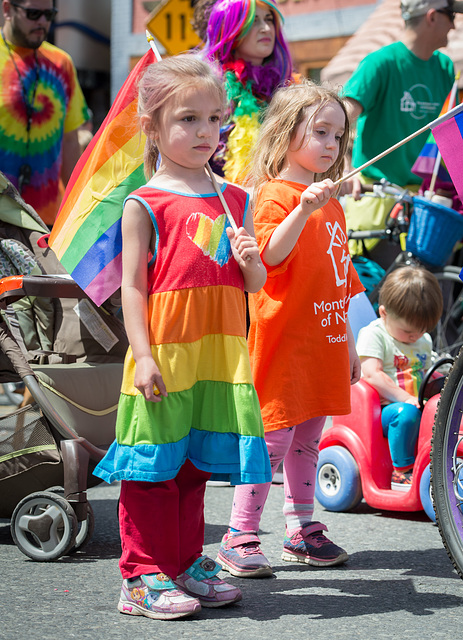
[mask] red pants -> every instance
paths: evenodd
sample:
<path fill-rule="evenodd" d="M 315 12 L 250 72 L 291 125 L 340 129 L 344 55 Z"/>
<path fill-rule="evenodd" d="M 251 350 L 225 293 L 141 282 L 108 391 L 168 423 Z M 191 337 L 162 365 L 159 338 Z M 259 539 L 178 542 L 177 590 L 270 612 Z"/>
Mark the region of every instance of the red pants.
<path fill-rule="evenodd" d="M 122 481 L 119 511 L 119 518 L 122 553 L 119 564 L 123 579 L 146 574 L 162 572 L 174 579 L 188 568 L 202 553 L 204 538 L 204 496 L 206 484 L 211 474 L 198 470 L 188 459 L 174 479 L 163 482 Z"/>

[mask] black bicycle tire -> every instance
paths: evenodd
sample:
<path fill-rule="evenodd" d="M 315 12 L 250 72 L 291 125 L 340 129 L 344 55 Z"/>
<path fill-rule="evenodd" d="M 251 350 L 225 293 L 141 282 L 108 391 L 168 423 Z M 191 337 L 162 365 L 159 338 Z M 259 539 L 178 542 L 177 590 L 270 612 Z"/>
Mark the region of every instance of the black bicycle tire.
<path fill-rule="evenodd" d="M 462 500 L 455 490 L 455 476 L 454 453 L 460 440 L 459 428 L 463 411 L 463 350 L 461 350 L 448 376 L 438 404 L 433 431 L 431 446 L 431 486 L 437 525 L 446 551 L 458 575 L 463 579 L 463 525 Z"/>
<path fill-rule="evenodd" d="M 434 350 L 441 356 L 449 355 L 455 357 L 463 346 L 463 323 L 460 319 L 459 323 L 454 317 L 454 313 L 457 307 L 462 305 L 463 301 L 462 295 L 463 291 L 463 284 L 460 275 L 461 268 L 450 265 L 432 272 L 439 282 L 439 283 L 446 282 L 457 285 L 459 289 L 458 295 L 454 297 L 454 292 L 451 293 L 452 301 L 447 301 L 444 291 L 444 310 L 437 327 L 432 332 Z M 454 332 L 454 338 L 449 341 L 450 329 Z M 440 289 L 444 290 L 442 284 Z M 444 340 L 441 339 L 444 335 Z"/>

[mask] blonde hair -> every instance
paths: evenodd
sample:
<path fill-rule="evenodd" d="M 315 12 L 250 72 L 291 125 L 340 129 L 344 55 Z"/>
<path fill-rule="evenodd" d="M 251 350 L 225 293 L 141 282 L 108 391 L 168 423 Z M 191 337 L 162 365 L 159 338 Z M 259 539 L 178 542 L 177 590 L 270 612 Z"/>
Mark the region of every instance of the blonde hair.
<path fill-rule="evenodd" d="M 330 178 L 334 181 L 341 177 L 344 169 L 344 157 L 347 150 L 349 139 L 349 122 L 344 104 L 335 91 L 315 84 L 307 80 L 303 80 L 299 83 L 288 85 L 276 91 L 266 111 L 254 150 L 252 166 L 249 181 L 257 192 L 262 184 L 270 179 L 278 177 L 283 169 L 287 153 L 298 127 L 309 114 L 308 110 L 315 107 L 307 121 L 308 129 L 317 114 L 328 103 L 334 102 L 340 105 L 345 116 L 345 129 L 340 142 L 339 153 L 335 162 L 329 170 L 322 174 L 315 174 L 314 181 Z"/>
<path fill-rule="evenodd" d="M 139 81 L 138 90 L 138 116 L 148 115 L 150 119 L 147 131 L 157 131 L 160 123 L 163 110 L 169 102 L 178 94 L 195 87 L 205 88 L 216 94 L 220 101 L 221 105 L 225 105 L 225 91 L 218 71 L 212 63 L 208 63 L 202 60 L 195 54 L 188 53 L 164 59 L 149 66 Z M 148 134 L 144 152 L 144 160 L 145 175 L 148 180 L 155 172 L 159 155 L 159 151 L 153 139 Z"/>

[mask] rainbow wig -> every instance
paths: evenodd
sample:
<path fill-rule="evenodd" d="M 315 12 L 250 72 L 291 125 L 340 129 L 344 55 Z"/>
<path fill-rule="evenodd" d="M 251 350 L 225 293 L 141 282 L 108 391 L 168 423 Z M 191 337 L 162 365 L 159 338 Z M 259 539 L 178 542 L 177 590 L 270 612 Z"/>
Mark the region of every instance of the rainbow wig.
<path fill-rule="evenodd" d="M 282 26 L 284 19 L 273 0 L 218 0 L 213 6 L 209 16 L 207 31 L 207 37 L 203 52 L 205 56 L 211 60 L 215 60 L 223 65 L 234 61 L 234 50 L 242 38 L 246 36 L 254 22 L 257 4 L 267 5 L 274 15 L 275 31 L 275 45 L 273 53 L 264 61 L 264 65 L 269 64 L 278 71 L 280 85 L 291 78 L 292 68 L 290 53 L 282 32 Z"/>

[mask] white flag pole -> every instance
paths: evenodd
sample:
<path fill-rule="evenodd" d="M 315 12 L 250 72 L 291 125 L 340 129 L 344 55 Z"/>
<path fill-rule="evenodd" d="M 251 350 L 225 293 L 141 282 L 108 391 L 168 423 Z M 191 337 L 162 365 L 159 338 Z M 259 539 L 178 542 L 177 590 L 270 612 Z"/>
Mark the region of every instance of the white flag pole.
<path fill-rule="evenodd" d="M 416 131 L 367 162 L 345 175 L 334 183 L 335 186 L 339 185 L 346 180 L 352 177 L 367 167 L 399 148 L 406 143 L 423 133 L 429 129 L 432 129 L 443 122 L 452 118 L 463 110 L 463 103 L 455 107 L 433 121 Z"/>
<path fill-rule="evenodd" d="M 212 169 L 209 163 L 206 164 L 206 169 L 211 179 L 214 188 L 217 194 L 224 209 L 229 222 L 234 232 L 236 233 L 238 232 L 238 228 L 236 223 L 220 188 L 217 182 Z"/>
<path fill-rule="evenodd" d="M 147 30 L 145 31 L 147 40 L 158 62 L 162 60 L 161 56 L 156 46 L 154 36 Z"/>
<path fill-rule="evenodd" d="M 434 196 L 435 191 L 434 191 L 437 178 L 438 172 L 441 162 L 442 157 L 440 151 L 438 150 L 436 158 L 432 176 L 430 184 L 428 191 L 429 191 L 428 197 L 432 197 L 433 194 Z"/>

